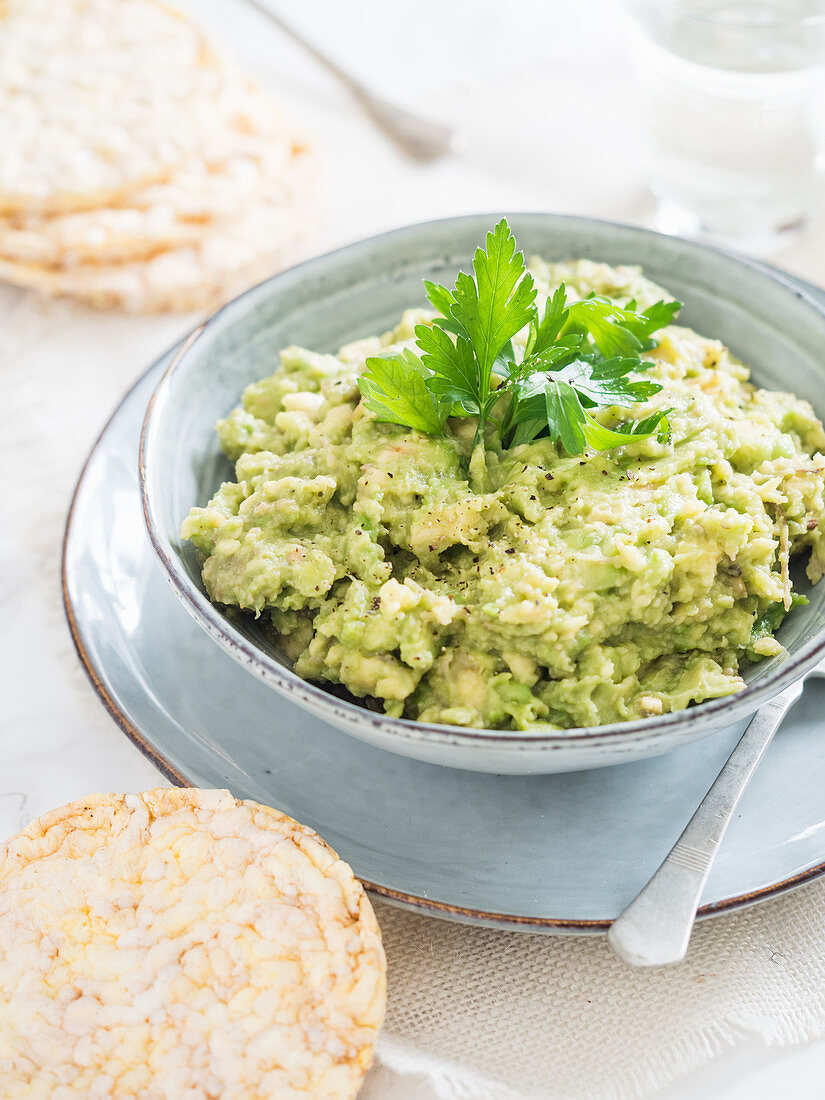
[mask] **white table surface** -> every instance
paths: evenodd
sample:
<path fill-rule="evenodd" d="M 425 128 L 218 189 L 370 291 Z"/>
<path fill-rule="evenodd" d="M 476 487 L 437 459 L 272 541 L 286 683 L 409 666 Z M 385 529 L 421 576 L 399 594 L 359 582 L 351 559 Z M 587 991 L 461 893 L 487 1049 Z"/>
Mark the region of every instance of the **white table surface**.
<path fill-rule="evenodd" d="M 472 211 L 549 210 L 645 222 L 651 215 L 633 119 L 630 73 L 619 8 L 612 0 L 511 0 L 421 0 L 405 5 L 362 0 L 358 7 L 329 0 L 282 1 L 282 10 L 384 93 L 458 126 L 464 147 L 458 155 L 430 166 L 412 165 L 388 145 L 335 82 L 238 0 L 190 0 L 189 6 L 277 92 L 293 114 L 314 135 L 323 160 L 325 209 L 311 247 L 314 252 L 402 223 Z M 0 638 L 3 690 L 0 834 L 6 835 L 45 810 L 95 790 L 140 790 L 163 782 L 157 772 L 120 733 L 98 703 L 75 658 L 61 608 L 58 568 L 62 527 L 69 496 L 84 456 L 120 394 L 149 362 L 192 325 L 193 317 L 132 318 L 98 314 L 61 302 L 36 305 L 26 293 L 0 286 L 0 396 L 3 410 L 2 453 L 7 511 L 2 549 L 4 629 Z M 684 1081 L 657 1094 L 663 1100 L 765 1100 L 776 1095 L 812 1100 L 825 1096 L 825 1044 L 773 1051 L 745 1042 Z M 825 225 L 821 219 L 776 262 L 815 281 L 825 282 Z M 363 1093 L 365 1100 L 435 1100 L 428 1085 L 374 1071 Z"/>

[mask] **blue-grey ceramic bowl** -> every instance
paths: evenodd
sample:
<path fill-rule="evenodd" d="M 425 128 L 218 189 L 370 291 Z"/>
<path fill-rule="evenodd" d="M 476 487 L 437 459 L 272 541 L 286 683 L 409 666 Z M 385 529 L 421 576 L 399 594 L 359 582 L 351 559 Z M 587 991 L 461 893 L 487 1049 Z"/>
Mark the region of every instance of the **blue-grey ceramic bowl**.
<path fill-rule="evenodd" d="M 331 352 L 347 341 L 388 329 L 408 305 L 423 304 L 422 278 L 450 283 L 459 268 L 468 269 L 475 246 L 498 217 L 476 215 L 410 226 L 369 239 L 309 261 L 261 283 L 217 312 L 187 339 L 157 387 L 147 412 L 140 447 L 140 477 L 146 526 L 155 551 L 175 592 L 209 635 L 252 674 L 339 729 L 392 752 L 453 767 L 500 773 L 556 772 L 609 765 L 658 754 L 741 721 L 825 654 L 825 583 L 809 590 L 810 604 L 791 613 L 779 632 L 788 656 L 768 660 L 748 671 L 743 692 L 660 717 L 593 728 L 513 732 L 434 725 L 384 717 L 299 678 L 251 618 L 225 615 L 206 598 L 196 549 L 179 538 L 181 522 L 193 504 L 204 504 L 232 469 L 218 448 L 214 422 L 235 407 L 246 384 L 274 370 L 280 349 L 292 343 Z M 793 391 L 811 401 L 821 417 L 825 412 L 825 313 L 812 299 L 763 266 L 699 244 L 633 227 L 591 219 L 518 213 L 508 218 L 523 251 L 553 259 L 587 257 L 615 264 L 637 264 L 685 303 L 682 322 L 726 342 L 751 368 L 759 385 Z M 244 724 L 243 699 L 237 699 L 238 723 Z"/>

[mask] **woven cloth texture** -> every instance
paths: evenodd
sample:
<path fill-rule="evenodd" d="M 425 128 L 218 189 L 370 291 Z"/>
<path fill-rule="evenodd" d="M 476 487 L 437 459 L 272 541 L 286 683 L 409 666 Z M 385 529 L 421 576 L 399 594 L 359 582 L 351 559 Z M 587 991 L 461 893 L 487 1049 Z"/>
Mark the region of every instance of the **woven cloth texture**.
<path fill-rule="evenodd" d="M 435 920 L 378 903 L 377 909 L 389 960 L 389 1003 L 386 1029 L 379 1046 L 379 1058 L 389 1069 L 428 1076 L 436 1095 L 447 1100 L 621 1100 L 646 1096 L 704 1063 L 725 1047 L 754 1038 L 770 1045 L 797 1043 L 825 1035 L 825 883 L 816 882 L 759 906 L 703 921 L 696 927 L 687 959 L 679 966 L 635 972 L 612 955 L 604 937 L 545 936 L 489 930 Z"/>

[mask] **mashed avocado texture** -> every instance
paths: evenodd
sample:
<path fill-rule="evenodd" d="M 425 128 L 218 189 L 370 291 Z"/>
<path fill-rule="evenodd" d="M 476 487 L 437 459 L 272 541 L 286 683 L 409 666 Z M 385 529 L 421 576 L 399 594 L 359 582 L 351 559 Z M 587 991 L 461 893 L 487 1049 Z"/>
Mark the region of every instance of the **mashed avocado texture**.
<path fill-rule="evenodd" d="M 647 437 L 610 451 L 570 456 L 548 437 L 504 450 L 490 436 L 481 473 L 470 457 L 474 425 L 450 420 L 446 436 L 432 436 L 377 421 L 362 403 L 356 380 L 367 356 L 412 342 L 413 326 L 429 315 L 409 310 L 394 331 L 346 346 L 333 356 L 288 347 L 273 375 L 246 388 L 241 406 L 217 425 L 221 446 L 236 465 L 236 480 L 223 484 L 205 508 L 193 508 L 181 532 L 203 553 L 203 579 L 212 601 L 262 617 L 301 677 L 343 685 L 356 697 L 376 699 L 388 714 L 430 722 L 504 729 L 587 726 L 656 715 L 740 690 L 742 664 L 782 652 L 773 633 L 794 602 L 788 564 L 792 555 L 809 548 L 808 576 L 815 583 L 825 570 L 825 432 L 807 401 L 752 386 L 747 370 L 717 341 L 673 325 L 660 331 L 648 373 L 663 389 L 632 413 L 636 417 L 670 407 L 671 443 Z M 584 261 L 549 264 L 534 259 L 530 267 L 542 296 L 564 281 L 570 298 L 598 294 L 647 306 L 664 294 L 637 270 Z M 611 423 L 611 410 L 598 409 L 597 417 Z"/>

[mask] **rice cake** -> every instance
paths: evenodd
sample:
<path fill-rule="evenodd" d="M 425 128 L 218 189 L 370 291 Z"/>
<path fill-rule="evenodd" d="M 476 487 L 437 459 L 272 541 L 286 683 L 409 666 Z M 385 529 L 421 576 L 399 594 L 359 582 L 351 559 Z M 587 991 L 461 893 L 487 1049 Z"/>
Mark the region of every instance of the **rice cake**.
<path fill-rule="evenodd" d="M 351 1100 L 370 1063 L 385 1004 L 385 964 L 378 926 L 366 895 L 349 868 L 316 834 L 275 810 L 216 791 L 161 789 L 134 795 L 99 794 L 46 814 L 0 848 L 0 1094 L 7 1100 L 69 1100 L 73 1097 L 220 1100 Z"/>
<path fill-rule="evenodd" d="M 122 205 L 49 216 L 34 215 L 0 218 L 0 259 L 65 268 L 80 263 L 120 263 L 149 258 L 161 251 L 198 243 L 219 223 L 238 216 L 238 212 L 259 201 L 281 195 L 286 206 L 296 201 L 290 189 L 299 166 L 308 156 L 306 146 L 295 136 L 286 132 L 279 137 L 243 135 L 219 155 L 203 157 L 191 155 L 171 180 L 141 189 L 126 197 Z"/>
<path fill-rule="evenodd" d="M 0 8 L 0 212 L 62 212 L 107 204 L 133 188 L 166 179 L 187 153 L 204 145 L 228 88 L 223 67 L 200 31 L 188 20 L 155 0 L 3 0 Z"/>
<path fill-rule="evenodd" d="M 290 130 L 273 100 L 257 84 L 232 74 L 238 92 L 230 96 L 224 114 L 204 151 L 191 152 L 169 180 L 142 188 L 125 196 L 119 205 L 53 215 L 13 215 L 0 218 L 0 258 L 49 266 L 67 266 L 77 263 L 117 263 L 148 258 L 157 252 L 198 242 L 219 220 L 236 217 L 239 210 L 275 191 L 284 193 L 285 202 L 291 201 L 287 191 L 299 161 L 307 158 L 306 146 Z"/>
<path fill-rule="evenodd" d="M 220 223 L 188 245 L 162 250 L 146 259 L 121 263 L 82 263 L 61 267 L 0 259 L 0 279 L 49 294 L 72 296 L 98 308 L 116 307 L 134 313 L 205 310 L 217 306 L 249 286 L 290 263 L 306 233 L 307 222 L 300 200 L 300 188 L 295 186 L 288 197 L 278 191 L 286 185 L 272 182 L 266 198 L 239 212 L 235 220 Z M 303 155 L 293 165 L 297 180 L 301 175 Z"/>

